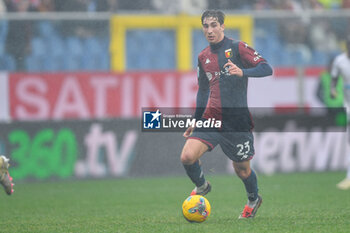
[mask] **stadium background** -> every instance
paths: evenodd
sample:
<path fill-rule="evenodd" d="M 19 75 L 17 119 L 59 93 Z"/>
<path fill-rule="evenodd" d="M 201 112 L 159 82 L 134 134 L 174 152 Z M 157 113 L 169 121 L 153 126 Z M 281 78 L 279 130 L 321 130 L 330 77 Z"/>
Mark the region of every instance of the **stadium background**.
<path fill-rule="evenodd" d="M 181 133 L 141 133 L 140 119 L 142 107 L 193 107 L 195 103 L 196 83 L 196 61 L 198 53 L 207 45 L 200 28 L 200 14 L 206 8 L 220 8 L 226 12 L 226 34 L 230 37 L 241 39 L 250 44 L 266 58 L 275 69 L 274 76 L 262 79 L 250 79 L 249 106 L 267 108 L 277 114 L 283 108 L 298 110 L 341 105 L 341 98 L 333 101 L 319 95 L 320 76 L 325 75 L 331 59 L 344 50 L 344 39 L 349 30 L 350 10 L 348 1 L 243 1 L 207 1 L 203 0 L 181 1 L 90 1 L 86 0 L 58 1 L 3 1 L 0 25 L 0 153 L 9 156 L 12 162 L 11 173 L 16 180 L 118 177 L 174 175 L 185 175 L 178 156 L 184 142 Z M 261 175 L 282 172 L 327 171 L 332 170 L 341 171 L 345 169 L 348 146 L 343 132 L 335 132 L 330 128 L 315 132 L 312 128 L 300 131 L 296 122 L 289 121 L 276 132 L 267 129 L 256 133 L 255 145 L 257 154 L 252 164 Z M 219 148 L 211 154 L 205 157 L 205 170 L 211 174 L 234 173 Z"/>

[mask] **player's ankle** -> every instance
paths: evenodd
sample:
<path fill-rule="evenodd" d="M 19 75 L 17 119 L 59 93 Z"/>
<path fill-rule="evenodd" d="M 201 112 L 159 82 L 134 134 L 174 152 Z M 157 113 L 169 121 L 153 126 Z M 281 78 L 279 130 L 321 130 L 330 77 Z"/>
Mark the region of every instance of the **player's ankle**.
<path fill-rule="evenodd" d="M 204 184 L 199 187 L 196 187 L 196 191 L 200 193 L 201 192 L 202 192 L 207 189 L 208 185 L 208 182 L 206 181 L 205 180 Z"/>
<path fill-rule="evenodd" d="M 254 208 L 258 201 L 259 201 L 257 197 L 256 199 L 252 201 L 248 199 L 247 205 L 251 208 Z"/>

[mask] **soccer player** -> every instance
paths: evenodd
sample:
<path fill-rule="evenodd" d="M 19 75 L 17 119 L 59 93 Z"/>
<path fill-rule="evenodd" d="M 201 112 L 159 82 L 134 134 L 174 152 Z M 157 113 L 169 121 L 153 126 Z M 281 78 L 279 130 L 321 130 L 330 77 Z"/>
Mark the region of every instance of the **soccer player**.
<path fill-rule="evenodd" d="M 220 129 L 207 131 L 202 129 L 190 127 L 184 132 L 184 137 L 187 138 L 181 154 L 181 161 L 190 179 L 196 186 L 190 195 L 204 195 L 211 191 L 211 185 L 204 177 L 199 160 L 204 153 L 212 150 L 215 146 L 219 144 L 226 156 L 232 160 L 234 169 L 239 178 L 243 181 L 248 198 L 248 201 L 243 210 L 239 218 L 253 218 L 262 202 L 262 198 L 258 193 L 257 176 L 250 166 L 250 161 L 253 157 L 254 153 L 253 136 L 252 131 L 253 125 L 247 104 L 247 93 L 248 77 L 262 77 L 271 75 L 273 71 L 270 65 L 254 49 L 250 47 L 244 42 L 230 39 L 224 35 L 225 24 L 224 23 L 225 16 L 223 12 L 216 10 L 207 10 L 202 15 L 201 19 L 203 32 L 209 44 L 198 56 L 198 83 L 199 87 L 197 95 L 195 116 L 196 120 L 214 118 L 222 121 L 222 126 Z"/>
<path fill-rule="evenodd" d="M 350 108 L 349 110 L 350 104 L 350 34 L 346 41 L 346 45 L 347 51 L 337 56 L 334 60 L 331 68 L 332 84 L 331 93 L 334 98 L 337 94 L 336 89 L 336 84 L 340 75 L 343 77 L 344 89 L 344 107 L 346 108 L 348 123 L 349 127 Z M 350 189 L 350 153 L 348 156 L 348 166 L 346 176 L 344 180 L 337 184 L 338 188 L 343 190 Z M 348 141 L 350 138 L 348 134 Z"/>
<path fill-rule="evenodd" d="M 8 171 L 9 165 L 9 159 L 2 155 L 0 157 L 0 183 L 4 188 L 5 192 L 9 195 L 11 195 L 12 194 L 14 190 L 13 189 L 12 177 L 10 175 Z"/>

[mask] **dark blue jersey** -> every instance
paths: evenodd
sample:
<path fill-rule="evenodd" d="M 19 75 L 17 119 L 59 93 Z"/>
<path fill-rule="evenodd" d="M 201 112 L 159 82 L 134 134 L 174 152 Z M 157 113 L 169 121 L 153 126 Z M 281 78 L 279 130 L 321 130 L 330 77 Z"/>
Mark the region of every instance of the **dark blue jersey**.
<path fill-rule="evenodd" d="M 257 52 L 242 41 L 236 41 L 225 37 L 222 41 L 217 44 L 210 45 L 203 50 L 198 57 L 198 80 L 199 88 L 197 96 L 197 106 L 195 116 L 197 119 L 202 118 L 206 119 L 210 118 L 214 118 L 218 120 L 222 120 L 222 124 L 224 128 L 236 131 L 249 131 L 253 126 L 247 104 L 247 96 L 248 76 L 255 77 L 264 77 L 272 74 L 272 69 L 267 63 L 265 59 L 260 56 Z M 243 71 L 243 77 L 228 75 L 223 66 L 228 62 L 228 58 Z"/>

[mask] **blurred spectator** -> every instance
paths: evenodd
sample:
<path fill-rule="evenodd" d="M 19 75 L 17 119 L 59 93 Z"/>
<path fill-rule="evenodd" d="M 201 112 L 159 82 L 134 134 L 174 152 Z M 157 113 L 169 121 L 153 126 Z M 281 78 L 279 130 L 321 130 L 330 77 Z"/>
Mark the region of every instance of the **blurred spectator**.
<path fill-rule="evenodd" d="M 126 0 L 118 0 L 118 8 L 121 10 L 152 10 L 152 0 L 132 0 L 134 1 Z"/>
<path fill-rule="evenodd" d="M 4 0 L 4 2 L 6 6 L 8 12 L 23 12 L 32 11 L 36 11 L 36 7 L 38 2 L 37 0 Z"/>
<path fill-rule="evenodd" d="M 300 20 L 297 19 L 293 20 L 287 19 L 281 21 L 280 28 L 281 35 L 284 40 L 285 41 L 290 44 L 306 44 L 308 41 L 308 32 L 307 25 L 306 25 Z"/>
<path fill-rule="evenodd" d="M 56 4 L 60 5 L 59 9 L 61 10 L 59 11 L 70 12 L 91 12 L 104 11 L 108 11 L 108 1 L 106 0 L 68 0 L 70 1 L 64 0 L 56 0 Z"/>
<path fill-rule="evenodd" d="M 327 53 L 331 53 L 337 51 L 338 49 L 337 37 L 332 29 L 330 24 L 328 20 L 324 19 L 325 20 L 317 20 L 317 22 L 313 23 L 311 28 L 310 26 L 310 39 L 311 45 L 315 50 Z"/>
<path fill-rule="evenodd" d="M 350 0 L 343 0 L 342 7 L 342 8 L 346 9 L 350 8 Z M 346 25 L 345 31 L 344 28 L 343 29 L 344 31 L 350 32 L 350 19 L 349 17 L 346 23 L 347 27 Z"/>
<path fill-rule="evenodd" d="M 271 1 L 275 3 L 274 4 L 275 8 L 279 10 L 288 10 L 296 12 L 297 11 L 301 11 L 302 9 L 302 4 L 301 6 L 300 2 L 292 0 L 286 0 L 282 1 L 278 0 L 273 0 Z"/>
<path fill-rule="evenodd" d="M 117 10 L 119 6 L 119 2 L 121 2 L 121 0 L 68 0 L 50 0 L 48 1 L 52 1 L 55 9 L 60 12 L 106 12 L 110 11 L 113 12 Z"/>
<path fill-rule="evenodd" d="M 38 3 L 37 10 L 40 12 L 48 12 L 55 11 L 55 6 L 53 0 L 40 0 L 39 5 Z"/>
<path fill-rule="evenodd" d="M 285 20 L 281 20 L 280 29 L 280 33 L 282 41 L 285 42 L 285 52 L 284 54 L 289 63 L 294 64 L 307 64 L 311 59 L 311 49 L 307 46 L 309 43 L 308 30 L 308 26 L 300 20 L 295 19 L 291 20 L 286 18 Z"/>
<path fill-rule="evenodd" d="M 6 6 L 3 0 L 0 0 L 0 14 L 5 13 L 7 11 Z"/>
<path fill-rule="evenodd" d="M 118 0 L 107 0 L 108 4 L 108 11 L 112 12 L 116 12 L 118 8 L 119 4 L 118 5 Z"/>
<path fill-rule="evenodd" d="M 326 68 L 326 70 L 322 71 L 319 77 L 319 81 L 318 86 L 316 90 L 316 95 L 319 100 L 323 103 L 325 107 L 327 107 L 330 112 L 334 108 L 344 107 L 343 106 L 343 99 L 344 95 L 343 90 L 343 79 L 341 79 L 337 80 L 336 89 L 338 94 L 337 96 L 332 98 L 331 93 L 332 83 L 331 85 L 332 79 L 331 74 L 330 74 L 333 62 L 335 57 L 331 57 Z"/>
<path fill-rule="evenodd" d="M 8 32 L 6 40 L 6 52 L 11 55 L 14 59 L 16 64 L 16 70 L 25 70 L 25 58 L 30 52 L 30 44 L 32 33 L 33 28 L 32 21 L 26 20 L 10 20 L 8 26 Z M 19 12 L 35 11 L 35 5 L 33 5 L 33 1 L 25 0 L 6 0 L 5 2 L 7 10 L 10 12 Z"/>
<path fill-rule="evenodd" d="M 342 8 L 350 8 L 350 0 L 343 0 L 342 4 Z"/>
<path fill-rule="evenodd" d="M 75 20 L 73 21 L 66 21 L 62 22 L 62 34 L 66 36 L 91 37 L 100 33 L 102 29 L 103 30 L 107 27 L 104 27 L 105 22 L 96 20 L 97 21 L 87 21 L 83 20 L 81 21 Z M 113 1 L 103 0 L 72 0 L 68 1 L 64 0 L 56 0 L 55 4 L 58 4 L 60 11 L 65 12 L 104 12 L 109 10 L 109 3 Z"/>
<path fill-rule="evenodd" d="M 194 14 L 198 14 L 202 13 L 203 10 L 207 9 L 208 5 L 207 1 L 205 0 L 182 0 L 178 1 L 168 0 L 152 0 L 152 4 L 155 10 L 159 11 L 163 13 L 183 13 Z"/>
<path fill-rule="evenodd" d="M 255 0 L 215 0 L 217 1 L 208 0 L 208 9 L 213 9 L 232 10 L 237 10 L 248 9 L 252 9 L 252 7 L 255 2 Z"/>
<path fill-rule="evenodd" d="M 323 5 L 317 0 L 302 0 L 301 5 L 302 3 L 303 9 L 308 9 L 317 10 L 324 9 Z"/>
<path fill-rule="evenodd" d="M 338 9 L 342 6 L 341 5 L 342 0 L 318 0 L 323 6 L 326 9 Z"/>
<path fill-rule="evenodd" d="M 272 8 L 271 4 L 269 0 L 257 0 L 254 5 L 254 10 L 265 10 L 270 9 Z"/>

